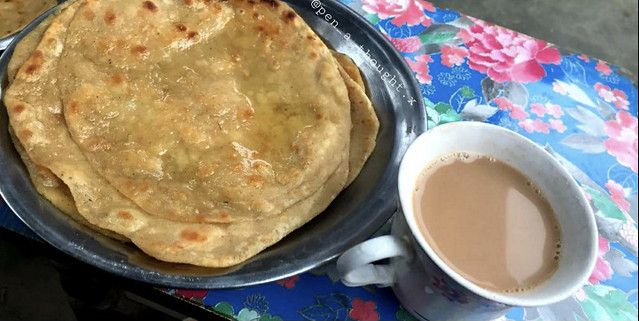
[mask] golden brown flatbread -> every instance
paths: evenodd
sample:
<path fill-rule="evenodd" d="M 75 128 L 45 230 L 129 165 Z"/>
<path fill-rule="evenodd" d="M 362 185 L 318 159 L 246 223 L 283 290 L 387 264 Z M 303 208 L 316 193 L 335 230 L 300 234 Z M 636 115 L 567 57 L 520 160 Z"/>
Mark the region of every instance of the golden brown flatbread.
<path fill-rule="evenodd" d="M 348 93 L 329 50 L 289 6 L 280 2 L 250 2 L 242 0 L 219 2 L 199 2 L 101 1 L 87 0 L 66 32 L 66 43 L 57 68 L 57 77 L 64 105 L 65 120 L 72 137 L 94 169 L 121 193 L 152 215 L 183 222 L 228 222 L 257 219 L 278 214 L 317 190 L 337 168 L 336 155 L 348 152 L 348 137 L 351 128 Z M 99 18 L 112 15 L 112 20 Z"/>
<path fill-rule="evenodd" d="M 0 3 L 0 39 L 19 31 L 36 18 L 47 10 L 53 7 L 58 3 L 54 0 L 2 0 Z"/>
<path fill-rule="evenodd" d="M 93 168 L 83 152 L 70 135 L 63 113 L 63 108 L 71 108 L 60 101 L 70 87 L 60 86 L 59 61 L 65 55 L 69 27 L 77 19 L 86 19 L 92 15 L 82 10 L 85 5 L 94 2 L 78 0 L 51 22 L 50 26 L 44 33 L 40 42 L 19 70 L 14 81 L 5 94 L 5 100 L 11 123 L 21 144 L 25 146 L 27 160 L 49 170 L 68 186 L 78 211 L 91 224 L 120 234 L 128 238 L 145 252 L 161 260 L 215 267 L 230 266 L 244 261 L 279 240 L 323 211 L 352 178 L 349 173 L 359 172 L 362 164 L 352 159 L 365 159 L 374 147 L 356 136 L 361 131 L 371 133 L 372 127 L 354 123 L 350 131 L 350 117 L 367 119 L 371 123 L 376 123 L 376 118 L 365 95 L 361 101 L 354 99 L 361 96 L 364 91 L 333 61 L 315 72 L 324 71 L 332 65 L 339 76 L 339 83 L 334 91 L 341 92 L 342 85 L 345 91 L 347 104 L 335 114 L 345 113 L 349 123 L 346 138 L 341 137 L 342 151 L 335 153 L 331 159 L 335 168 L 315 191 L 285 209 L 279 214 L 228 223 L 182 222 L 150 214 L 121 193 Z M 149 10 L 146 4 L 141 9 Z M 157 127 L 158 136 L 162 128 Z"/>
<path fill-rule="evenodd" d="M 31 180 L 36 190 L 56 207 L 75 221 L 106 236 L 122 241 L 129 241 L 125 237 L 107 230 L 98 227 L 91 224 L 79 214 L 68 186 L 56 176 L 47 168 L 33 163 L 20 143 L 17 139 L 11 126 L 9 126 L 10 137 L 28 172 Z M 71 2 L 67 2 L 59 6 L 56 11 L 43 20 L 39 25 L 23 38 L 19 42 L 14 49 L 11 59 L 8 64 L 7 71 L 9 85 L 13 80 L 18 70 L 27 60 L 38 45 L 44 33 L 50 25 L 52 20 L 60 14 Z"/>
<path fill-rule="evenodd" d="M 365 93 L 365 86 L 358 67 L 349 57 L 341 53 L 333 52 L 333 54 L 340 66 L 340 72 L 347 87 L 351 104 L 351 116 L 352 126 L 350 135 L 349 166 L 350 170 L 347 185 L 349 185 L 358 176 L 366 161 L 376 146 L 376 139 L 379 128 L 379 122 L 371 102 Z"/>
<path fill-rule="evenodd" d="M 355 64 L 351 58 L 344 54 L 338 52 L 332 51 L 333 56 L 352 80 L 359 85 L 361 89 L 365 92 L 366 90 L 365 84 L 360 71 L 356 64 Z"/>
<path fill-rule="evenodd" d="M 18 70 L 24 63 L 35 49 L 41 40 L 42 36 L 51 23 L 54 18 L 58 16 L 60 12 L 67 8 L 72 2 L 65 2 L 57 7 L 55 11 L 43 20 L 30 32 L 21 39 L 14 49 L 13 53 L 7 67 L 7 72 L 9 84 L 13 81 Z"/>
<path fill-rule="evenodd" d="M 47 168 L 34 164 L 29 158 L 26 152 L 16 137 L 11 127 L 9 127 L 10 137 L 27 170 L 31 181 L 39 194 L 49 201 L 57 208 L 76 222 L 93 230 L 103 235 L 121 241 L 126 242 L 129 240 L 123 236 L 108 230 L 102 229 L 90 223 L 83 217 L 79 213 L 75 205 L 73 197 L 68 187 L 56 176 Z"/>

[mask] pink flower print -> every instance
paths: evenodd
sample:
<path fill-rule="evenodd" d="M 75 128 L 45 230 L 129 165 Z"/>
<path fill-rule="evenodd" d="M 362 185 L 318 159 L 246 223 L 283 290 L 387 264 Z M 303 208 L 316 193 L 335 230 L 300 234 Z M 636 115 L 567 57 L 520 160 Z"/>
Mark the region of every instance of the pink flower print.
<path fill-rule="evenodd" d="M 376 305 L 374 301 L 363 301 L 357 298 L 352 301 L 352 308 L 348 314 L 348 317 L 355 320 L 364 321 L 375 321 L 379 320 L 379 315 L 376 310 Z"/>
<path fill-rule="evenodd" d="M 532 119 L 526 119 L 523 121 L 519 122 L 519 126 L 529 133 L 533 132 L 534 128 L 533 123 L 534 123 Z"/>
<path fill-rule="evenodd" d="M 281 285 L 288 289 L 292 289 L 295 285 L 295 283 L 299 280 L 299 276 L 298 275 L 294 275 L 294 276 L 282 279 L 277 281 L 277 285 Z"/>
<path fill-rule="evenodd" d="M 612 102 L 614 97 L 614 95 L 611 90 L 610 87 L 604 85 L 600 83 L 598 83 L 594 85 L 595 90 L 597 91 L 600 97 L 604 98 L 604 100 L 608 102 Z"/>
<path fill-rule="evenodd" d="M 556 81 L 552 83 L 553 88 L 553 92 L 554 91 L 562 95 L 566 95 L 567 94 L 567 90 L 558 82 Z"/>
<path fill-rule="evenodd" d="M 584 54 L 580 55 L 577 57 L 585 62 L 590 62 L 590 58 L 586 55 Z"/>
<path fill-rule="evenodd" d="M 595 90 L 598 92 L 599 96 L 603 98 L 607 102 L 611 102 L 619 109 L 628 110 L 629 106 L 629 102 L 627 99 L 627 95 L 622 91 L 617 89 L 611 90 L 611 88 L 600 83 L 594 85 Z"/>
<path fill-rule="evenodd" d="M 581 288 L 574 293 L 573 295 L 578 301 L 583 302 L 586 300 L 587 296 L 583 288 Z"/>
<path fill-rule="evenodd" d="M 630 207 L 630 203 L 625 199 L 623 188 L 620 184 L 617 183 L 612 180 L 608 180 L 605 186 L 608 190 L 613 200 L 618 207 L 624 211 L 628 212 Z"/>
<path fill-rule="evenodd" d="M 409 26 L 412 26 L 420 24 L 426 27 L 430 26 L 432 20 L 423 11 L 435 12 L 435 9 L 431 3 L 425 1 L 417 0 L 408 0 L 408 6 L 404 13 L 400 15 L 391 21 L 394 25 L 399 26 L 406 24 Z"/>
<path fill-rule="evenodd" d="M 516 119 L 520 121 L 524 121 L 529 115 L 526 111 L 524 111 L 523 107 L 522 107 L 518 105 L 513 105 L 513 107 L 511 109 L 509 116 L 514 119 Z"/>
<path fill-rule="evenodd" d="M 464 304 L 464 303 L 468 303 L 468 299 L 465 294 L 450 287 L 446 282 L 446 281 L 438 277 L 434 276 L 433 278 L 432 285 L 436 288 L 440 290 L 442 295 L 452 302 L 456 302 Z"/>
<path fill-rule="evenodd" d="M 606 280 L 610 278 L 612 274 L 612 270 L 609 263 L 604 260 L 603 257 L 610 249 L 609 245 L 609 241 L 602 237 L 598 236 L 599 243 L 598 248 L 598 256 L 595 267 L 588 280 L 591 284 L 595 285 L 602 281 Z"/>
<path fill-rule="evenodd" d="M 589 202 L 590 200 L 591 202 L 592 198 L 591 194 L 586 191 L 586 190 L 581 187 L 580 188 L 582 191 L 585 197 Z"/>
<path fill-rule="evenodd" d="M 420 49 L 422 45 L 421 41 L 417 36 L 405 38 L 390 38 L 389 36 L 385 35 L 388 40 L 401 52 L 411 53 L 415 52 Z"/>
<path fill-rule="evenodd" d="M 555 118 L 560 118 L 564 114 L 560 105 L 550 103 L 546 103 L 545 106 L 546 113 L 554 117 Z"/>
<path fill-rule="evenodd" d="M 549 133 L 549 124 L 544 122 L 540 119 L 537 119 L 533 120 L 528 118 L 520 121 L 519 126 L 524 129 L 527 133 L 536 132 Z"/>
<path fill-rule="evenodd" d="M 550 119 L 549 122 L 549 127 L 554 130 L 560 133 L 563 133 L 567 128 L 560 119 Z"/>
<path fill-rule="evenodd" d="M 513 105 L 507 98 L 503 97 L 498 97 L 493 100 L 497 105 L 499 109 L 503 111 L 507 111 L 514 107 L 513 106 Z"/>
<path fill-rule="evenodd" d="M 434 287 L 435 287 L 438 289 L 445 289 L 447 285 L 446 284 L 444 280 L 438 277 L 434 276 L 433 279 L 432 283 Z"/>
<path fill-rule="evenodd" d="M 545 134 L 549 133 L 549 124 L 544 122 L 540 119 L 535 119 L 532 124 L 534 131 L 539 132 L 545 133 Z"/>
<path fill-rule="evenodd" d="M 176 293 L 186 298 L 187 299 L 191 299 L 195 298 L 196 299 L 200 299 L 200 300 L 207 296 L 209 292 L 208 290 L 193 290 L 180 289 L 176 290 Z"/>
<path fill-rule="evenodd" d="M 416 77 L 419 82 L 423 84 L 431 84 L 432 80 L 432 76 L 429 73 L 429 69 L 427 63 L 432 62 L 432 58 L 428 54 L 424 54 L 416 57 L 415 56 L 416 62 L 409 58 L 405 58 L 410 67 L 413 71 L 417 73 Z"/>
<path fill-rule="evenodd" d="M 622 227 L 620 231 L 620 235 L 631 245 L 636 249 L 638 246 L 638 236 L 637 229 L 631 221 L 626 221 L 626 222 Z"/>
<path fill-rule="evenodd" d="M 616 114 L 616 119 L 608 121 L 604 123 L 604 129 L 609 138 L 604 141 L 604 146 L 607 150 L 608 154 L 616 158 L 619 163 L 630 168 L 636 173 L 638 172 L 638 123 L 637 118 L 625 111 L 621 111 Z"/>
<path fill-rule="evenodd" d="M 469 29 L 461 29 L 457 34 L 456 36 L 461 39 L 464 43 L 466 43 L 474 41 L 474 36 L 467 30 Z"/>
<path fill-rule="evenodd" d="M 365 12 L 377 14 L 382 19 L 395 18 L 390 22 L 397 26 L 405 24 L 409 26 L 422 25 L 428 27 L 432 22 L 432 20 L 424 14 L 424 10 L 434 12 L 435 8 L 429 2 L 418 0 L 362 0 L 364 5 L 363 8 Z"/>
<path fill-rule="evenodd" d="M 377 0 L 363 0 L 363 10 L 369 13 L 376 14 L 378 15 L 380 19 L 385 19 L 398 16 L 406 10 L 408 6 L 408 1 Z"/>
<path fill-rule="evenodd" d="M 468 54 L 468 50 L 463 47 L 458 47 L 444 46 L 441 51 L 441 63 L 446 66 L 451 67 L 454 65 L 458 66 L 463 63 Z"/>
<path fill-rule="evenodd" d="M 546 113 L 546 110 L 544 106 L 540 104 L 536 103 L 530 105 L 530 111 L 535 114 L 539 117 L 543 117 Z"/>
<path fill-rule="evenodd" d="M 530 109 L 532 113 L 536 114 L 538 117 L 542 117 L 546 114 L 548 114 L 554 117 L 555 118 L 559 118 L 564 114 L 562 110 L 561 106 L 557 105 L 558 104 L 546 103 L 544 107 L 540 104 L 536 103 L 530 105 Z"/>
<path fill-rule="evenodd" d="M 615 106 L 619 109 L 628 110 L 629 108 L 629 102 L 625 93 L 617 89 L 614 89 L 612 93 L 613 93 L 613 102 Z"/>
<path fill-rule="evenodd" d="M 458 35 L 469 49 L 468 62 L 470 68 L 485 73 L 493 80 L 500 83 L 508 81 L 514 81 L 524 83 L 538 81 L 547 74 L 540 64 L 559 64 L 561 57 L 558 50 L 550 46 L 544 41 L 536 40 L 505 28 L 499 27 L 477 19 L 473 19 L 474 25 L 459 32 Z"/>
<path fill-rule="evenodd" d="M 601 60 L 598 60 L 598 62 L 595 68 L 598 72 L 599 71 L 605 75 L 609 75 L 612 71 L 611 69 L 607 64 L 607 63 Z"/>

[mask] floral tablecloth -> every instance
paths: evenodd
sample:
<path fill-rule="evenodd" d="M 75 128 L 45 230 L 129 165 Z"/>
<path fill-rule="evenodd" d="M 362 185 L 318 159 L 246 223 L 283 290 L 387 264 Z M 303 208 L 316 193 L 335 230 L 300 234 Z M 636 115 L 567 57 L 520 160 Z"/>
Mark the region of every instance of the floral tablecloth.
<path fill-rule="evenodd" d="M 436 8 L 427 2 L 419 0 L 341 0 L 361 14 L 392 42 L 405 58 L 420 84 L 427 111 L 429 128 L 448 122 L 467 120 L 484 121 L 508 128 L 524 135 L 543 146 L 567 168 L 581 185 L 594 210 L 599 231 L 599 256 L 594 270 L 584 287 L 569 298 L 554 305 L 536 308 L 514 308 L 504 319 L 526 320 L 637 320 L 637 235 L 638 153 L 637 88 L 629 79 L 620 74 L 619 68 L 588 56 L 565 51 L 546 42 L 448 10 Z M 175 289 L 161 289 L 179 298 L 193 302 L 219 314 L 241 320 L 413 320 L 412 316 L 402 308 L 390 289 L 371 287 L 347 288 L 338 281 L 332 264 L 313 271 L 264 285 L 228 290 L 199 291 Z M 0 210 L 0 224 L 16 231 L 29 232 L 3 204 Z"/>

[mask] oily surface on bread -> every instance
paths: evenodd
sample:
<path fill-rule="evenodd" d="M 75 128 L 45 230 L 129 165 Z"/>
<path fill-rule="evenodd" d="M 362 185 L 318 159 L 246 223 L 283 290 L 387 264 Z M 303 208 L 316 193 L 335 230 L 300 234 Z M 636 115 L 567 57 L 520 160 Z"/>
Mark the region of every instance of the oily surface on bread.
<path fill-rule="evenodd" d="M 0 38 L 3 38 L 12 34 L 20 30 L 40 15 L 57 4 L 57 1 L 53 0 L 4 0 L 0 2 Z"/>
<path fill-rule="evenodd" d="M 260 218 L 277 214 L 316 191 L 338 167 L 335 155 L 346 153 L 351 125 L 347 90 L 327 47 L 314 36 L 309 27 L 284 3 L 234 1 L 224 2 L 165 3 L 158 1 L 150 9 L 141 1 L 86 1 L 67 30 L 65 47 L 57 68 L 66 122 L 72 137 L 95 170 L 122 193 L 151 214 L 173 220 L 187 222 L 228 222 Z M 113 14 L 113 21 L 99 18 Z"/>
<path fill-rule="evenodd" d="M 84 226 L 105 236 L 124 242 L 129 240 L 121 235 L 105 229 L 100 228 L 90 223 L 78 212 L 72 195 L 67 185 L 55 175 L 47 168 L 34 164 L 28 156 L 21 144 L 17 139 L 14 133 L 10 126 L 9 130 L 11 139 L 26 168 L 30 178 L 37 192 L 50 202 L 61 211 L 74 221 Z"/>
<path fill-rule="evenodd" d="M 296 109 L 289 109 L 290 116 L 277 122 L 270 118 L 261 119 L 256 127 L 241 127 L 247 123 L 238 119 L 237 111 L 248 105 L 234 97 L 222 97 L 228 88 L 218 83 L 209 74 L 200 78 L 190 75 L 183 78 L 188 80 L 189 87 L 205 87 L 207 92 L 191 91 L 194 96 L 203 95 L 204 103 L 212 99 L 218 104 L 209 106 L 199 101 L 196 105 L 183 96 L 171 97 L 173 86 L 179 86 L 179 82 L 165 82 L 161 79 L 157 80 L 157 88 L 144 87 L 136 93 L 134 89 L 142 85 L 144 78 L 136 72 L 150 70 L 158 74 L 174 75 L 179 72 L 172 70 L 180 66 L 163 66 L 160 53 L 154 63 L 134 62 L 127 55 L 138 49 L 129 43 L 122 45 L 127 49 L 119 56 L 115 53 L 110 63 L 119 60 L 116 65 L 128 67 L 120 70 L 112 69 L 101 61 L 98 52 L 108 57 L 110 51 L 100 52 L 107 47 L 101 48 L 99 40 L 91 51 L 88 44 L 82 42 L 83 37 L 80 30 L 93 14 L 93 19 L 101 19 L 105 24 L 115 13 L 115 19 L 121 18 L 120 11 L 124 15 L 133 12 L 137 16 L 156 13 L 166 9 L 159 4 L 152 6 L 144 5 L 150 1 L 137 1 L 135 6 L 108 6 L 108 4 L 122 3 L 115 1 L 101 1 L 100 4 L 105 6 L 101 12 L 95 1 L 77 1 L 52 21 L 50 27 L 42 34 L 40 42 L 35 46 L 25 63 L 20 67 L 12 84 L 5 96 L 5 104 L 10 115 L 10 120 L 20 144 L 24 145 L 23 157 L 28 159 L 24 162 L 46 173 L 50 173 L 60 180 L 60 187 L 66 188 L 70 194 L 65 194 L 66 200 L 72 199 L 78 213 L 91 225 L 111 231 L 128 238 L 145 252 L 161 260 L 216 267 L 228 266 L 244 261 L 285 236 L 311 219 L 326 208 L 342 189 L 354 178 L 352 173 L 358 173 L 364 162 L 355 160 L 365 160 L 374 147 L 374 137 L 377 132 L 377 119 L 361 87 L 349 77 L 335 61 L 326 47 L 318 45 L 314 47 L 292 49 L 307 53 L 315 59 L 323 62 L 309 63 L 307 67 L 309 71 L 303 78 L 315 88 L 319 88 L 322 98 L 331 97 L 340 107 L 318 105 L 316 98 L 304 98 L 287 91 L 274 86 L 271 91 L 282 90 L 287 99 L 299 98 Z M 128 117 L 137 117 L 143 122 L 148 121 L 153 134 L 138 141 L 144 148 L 140 149 L 144 152 L 154 151 L 153 139 L 163 144 L 162 136 L 167 129 L 176 131 L 183 130 L 182 143 L 192 137 L 188 135 L 199 135 L 206 138 L 216 135 L 233 135 L 233 129 L 226 132 L 207 132 L 211 129 L 199 123 L 197 117 L 177 118 L 174 125 L 169 117 L 148 115 L 142 109 L 160 110 L 169 106 L 156 106 L 157 101 L 149 98 L 146 89 L 167 95 L 166 100 L 170 98 L 182 103 L 181 109 L 173 110 L 172 114 L 187 114 L 204 104 L 207 109 L 201 110 L 196 116 L 204 117 L 219 116 L 214 111 L 225 104 L 237 114 L 226 119 L 221 115 L 227 125 L 234 120 L 239 139 L 244 132 L 240 129 L 251 131 L 250 128 L 257 128 L 264 123 L 269 123 L 261 129 L 272 134 L 271 139 L 276 139 L 299 125 L 298 118 L 306 119 L 320 128 L 315 134 L 320 133 L 327 137 L 315 142 L 321 146 L 306 146 L 314 144 L 313 134 L 290 143 L 302 144 L 297 151 L 292 148 L 287 149 L 284 143 L 274 155 L 289 153 L 291 159 L 297 157 L 302 159 L 303 155 L 311 153 L 332 152 L 321 167 L 312 172 L 313 163 L 302 162 L 304 166 L 291 166 L 298 172 L 292 173 L 282 172 L 289 180 L 290 191 L 304 191 L 285 201 L 278 214 L 258 215 L 265 212 L 240 212 L 242 202 L 250 202 L 254 199 L 237 197 L 239 205 L 235 208 L 239 214 L 237 219 L 224 219 L 227 223 L 216 222 L 216 218 L 208 220 L 200 216 L 188 216 L 196 212 L 186 211 L 177 215 L 158 214 L 143 208 L 138 202 L 144 203 L 144 196 L 134 201 L 121 191 L 133 186 L 136 193 L 140 192 L 137 188 L 146 183 L 125 184 L 124 188 L 115 183 L 122 173 L 116 173 L 116 179 L 109 180 L 105 169 L 112 165 L 101 165 L 102 159 L 99 153 L 94 153 L 109 145 L 114 148 L 118 140 L 108 141 L 119 135 L 118 126 L 126 127 L 127 123 L 108 122 L 112 119 L 129 112 Z M 173 165 L 178 167 L 183 163 L 184 168 L 199 168 L 201 160 L 208 160 L 206 150 L 200 152 L 197 140 L 191 140 L 193 150 L 183 150 L 173 151 Z M 219 67 L 230 62 L 223 57 L 216 60 L 218 64 L 207 61 L 204 65 L 196 59 L 198 55 L 188 52 L 194 56 L 185 55 L 184 59 L 190 58 L 196 62 L 187 61 L 194 71 L 206 71 L 212 74 L 219 73 L 220 77 L 228 77 L 231 67 Z M 238 155 L 231 154 L 222 166 L 234 161 L 233 157 L 240 157 L 239 164 L 244 167 L 252 167 L 260 155 L 258 150 L 252 150 L 247 147 L 236 149 L 232 141 L 222 141 L 217 143 L 222 145 L 222 150 L 230 144 Z M 249 120 L 257 117 L 258 111 L 269 112 L 269 108 L 277 108 L 281 102 L 281 97 L 264 97 L 257 95 L 252 96 L 245 94 L 249 98 L 254 114 L 250 115 Z M 121 109 L 108 109 L 115 106 L 113 102 L 126 99 L 137 101 L 137 105 L 128 107 L 140 109 L 133 112 Z M 282 46 L 298 46 L 296 42 L 278 38 L 278 32 L 268 36 L 264 45 L 268 46 L 279 41 Z M 237 79 L 231 77 L 238 88 L 251 85 L 259 87 L 257 83 L 253 84 L 252 80 L 245 83 L 239 80 L 239 71 L 235 70 Z M 94 77 L 94 81 L 84 77 L 88 85 L 71 80 L 81 76 L 81 72 L 87 72 Z M 250 12 L 250 7 L 242 6 L 243 2 L 239 1 L 237 7 L 233 8 L 233 14 Z M 294 17 L 295 24 L 301 24 L 293 29 L 312 33 L 298 17 Z M 147 38 L 140 37 L 133 40 L 143 43 L 149 51 L 154 48 L 153 41 L 147 42 Z M 241 71 L 263 73 L 266 69 L 245 66 Z M 192 5 L 196 8 L 209 10 L 205 2 L 192 1 Z M 94 151 L 86 142 L 88 137 L 99 140 Z M 98 97 L 104 96 L 107 103 L 94 99 L 87 93 L 97 93 Z M 315 173 L 312 178 L 317 182 L 309 183 L 303 172 Z M 208 30 L 205 23 L 201 21 L 192 22 L 203 30 Z M 284 14 L 288 10 L 286 6 L 278 2 L 277 8 Z M 331 141 L 335 132 L 342 133 L 336 143 Z M 151 20 L 158 29 L 163 20 Z M 156 186 L 154 181 L 150 186 L 161 192 L 165 190 Z M 122 81 L 117 84 L 109 82 L 120 79 L 113 74 L 120 75 Z M 212 91 L 219 90 L 220 94 L 213 97 L 209 96 Z M 160 204 L 172 198 L 152 200 Z M 131 128 L 131 135 L 136 135 L 140 129 Z M 307 37 L 307 41 L 316 41 L 320 41 L 316 37 Z M 351 123 L 351 118 L 365 120 L 355 123 Z M 310 119 L 309 110 L 313 110 L 315 119 Z M 73 66 L 71 57 L 77 58 L 77 65 Z M 273 194 L 278 196 L 285 193 L 286 189 Z M 117 46 L 119 42 L 116 38 L 110 45 Z M 342 62 L 348 68 L 354 67 L 348 62 Z M 280 55 L 285 56 L 289 54 L 274 52 L 274 56 Z M 78 101 L 76 110 L 70 103 Z M 244 144 L 260 143 L 247 140 Z M 187 51 L 196 45 L 180 49 Z M 268 74 L 263 77 L 263 81 L 268 82 Z M 231 7 L 237 4 L 233 1 L 229 1 Z M 317 117 L 318 111 L 322 111 L 322 117 Z M 262 143 L 268 149 L 272 144 Z M 145 99 L 149 99 L 148 103 L 139 103 Z M 190 131 L 197 128 L 202 127 L 201 131 Z M 58 196 L 48 196 L 44 193 L 47 198 L 51 199 Z M 268 155 L 267 151 L 261 151 L 262 155 Z M 373 136 L 372 143 L 366 138 Z M 150 52 L 148 57 L 142 59 L 152 59 Z M 135 160 L 139 155 L 130 156 Z M 226 211 L 230 216 L 234 211 Z M 294 76 L 291 80 L 300 81 Z M 287 80 L 280 79 L 280 84 Z M 101 83 L 107 88 L 100 88 Z M 126 162 L 129 158 L 125 158 L 121 161 Z M 208 49 L 201 48 L 202 53 Z M 263 26 L 274 26 L 271 23 Z M 167 109 L 166 116 L 171 114 Z M 237 175 L 229 179 L 237 179 Z M 311 55 L 314 51 L 318 56 Z M 81 53 L 81 48 L 87 49 Z M 105 166 L 100 171 L 99 166 Z M 33 179 L 37 187 L 37 180 Z M 280 65 L 278 69 L 285 68 Z M 92 162 L 91 157 L 96 157 Z M 219 12 L 225 12 L 223 8 Z M 117 86 L 122 85 L 123 89 Z"/>
<path fill-rule="evenodd" d="M 26 151 L 22 145 L 18 140 L 11 126 L 9 126 L 10 137 L 28 172 L 31 180 L 37 192 L 47 199 L 56 207 L 75 221 L 106 236 L 122 241 L 128 241 L 125 237 L 107 230 L 98 227 L 90 223 L 83 217 L 78 212 L 71 193 L 67 185 L 50 171 L 48 168 L 35 164 L 28 156 Z M 43 35 L 55 17 L 65 10 L 71 2 L 67 2 L 57 7 L 58 8 L 52 14 L 47 17 L 18 43 L 15 48 L 7 67 L 7 74 L 9 86 L 15 77 L 18 70 L 29 58 L 40 42 Z"/>
<path fill-rule="evenodd" d="M 60 6 L 55 12 L 48 16 L 37 26 L 30 32 L 22 38 L 15 48 L 10 61 L 7 66 L 7 77 L 9 82 L 13 81 L 18 70 L 29 57 L 39 43 L 44 33 L 51 23 L 51 22 L 69 3 Z"/>

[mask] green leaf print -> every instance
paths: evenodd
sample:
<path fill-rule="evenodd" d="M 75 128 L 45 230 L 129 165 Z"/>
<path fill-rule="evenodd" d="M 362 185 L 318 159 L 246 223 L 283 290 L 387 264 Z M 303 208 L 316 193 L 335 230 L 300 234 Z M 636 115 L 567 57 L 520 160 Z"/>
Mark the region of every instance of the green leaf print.
<path fill-rule="evenodd" d="M 259 315 L 257 311 L 246 309 L 248 308 L 244 308 L 240 310 L 235 318 L 238 321 L 255 321 L 259 320 Z"/>
<path fill-rule="evenodd" d="M 425 100 L 426 109 L 427 113 L 427 117 L 428 129 L 431 129 L 436 126 L 442 124 L 458 121 L 462 119 L 454 110 L 451 105 L 444 103 L 439 103 L 435 104 L 426 98 Z"/>
<path fill-rule="evenodd" d="M 638 312 L 634 305 L 627 301 L 627 295 L 623 291 L 610 287 L 602 285 L 584 287 L 586 293 L 586 298 L 583 302 L 579 303 L 590 320 L 635 320 Z"/>
<path fill-rule="evenodd" d="M 450 105 L 443 103 L 439 103 L 435 106 L 435 110 L 440 114 L 440 124 L 442 124 L 452 122 L 459 121 L 462 119 L 460 115 L 455 112 Z"/>
<path fill-rule="evenodd" d="M 606 217 L 620 220 L 624 222 L 627 220 L 624 214 L 611 199 L 606 196 L 602 194 L 598 191 L 588 186 L 582 185 L 583 189 L 591 195 L 594 204 L 601 212 Z"/>
<path fill-rule="evenodd" d="M 267 313 L 261 314 L 257 311 L 246 308 L 242 308 L 235 316 L 233 306 L 226 302 L 218 302 L 213 308 L 214 311 L 222 315 L 238 321 L 283 321 L 279 316 L 274 316 Z"/>
<path fill-rule="evenodd" d="M 463 98 L 471 98 L 475 97 L 475 93 L 474 90 L 467 86 L 462 86 L 464 87 L 460 88 L 459 92 Z"/>
<path fill-rule="evenodd" d="M 381 20 L 377 14 L 369 14 L 365 16 L 366 20 L 367 20 L 371 23 L 375 25 L 376 24 Z"/>
<path fill-rule="evenodd" d="M 213 309 L 217 312 L 226 316 L 233 317 L 234 313 L 234 309 L 233 308 L 229 303 L 225 302 L 220 302 L 215 305 Z"/>
<path fill-rule="evenodd" d="M 272 316 L 269 314 L 264 314 L 260 316 L 259 321 L 283 321 L 280 317 L 276 316 Z"/>
<path fill-rule="evenodd" d="M 443 43 L 455 38 L 457 34 L 453 33 L 426 33 L 418 35 L 418 36 L 422 43 L 426 45 L 429 44 L 438 44 Z"/>

